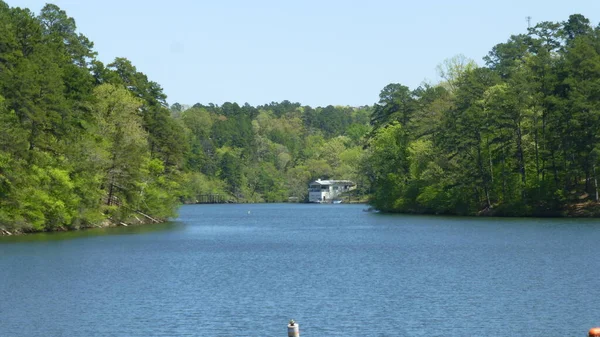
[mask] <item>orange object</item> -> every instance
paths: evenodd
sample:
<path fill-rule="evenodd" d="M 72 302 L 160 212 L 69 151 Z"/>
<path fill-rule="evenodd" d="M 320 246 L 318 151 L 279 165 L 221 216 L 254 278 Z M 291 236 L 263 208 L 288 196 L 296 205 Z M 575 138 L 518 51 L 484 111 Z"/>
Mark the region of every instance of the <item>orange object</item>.
<path fill-rule="evenodd" d="M 600 337 L 600 327 L 594 327 L 596 328 L 591 328 L 589 331 L 589 337 Z"/>

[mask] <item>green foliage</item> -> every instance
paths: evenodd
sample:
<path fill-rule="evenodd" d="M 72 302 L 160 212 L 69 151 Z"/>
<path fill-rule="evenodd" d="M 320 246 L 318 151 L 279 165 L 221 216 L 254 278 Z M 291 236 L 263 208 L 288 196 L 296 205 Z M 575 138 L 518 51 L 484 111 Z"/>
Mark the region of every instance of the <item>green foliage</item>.
<path fill-rule="evenodd" d="M 77 31 L 76 21 L 56 5 L 46 4 L 37 16 L 29 10 L 0 5 L 0 143 L 0 226 L 37 230 L 50 230 L 94 225 L 107 220 L 117 223 L 134 219 L 142 212 L 157 218 L 171 217 L 179 202 L 196 202 L 201 195 L 209 193 L 226 194 L 229 201 L 286 202 L 289 197 L 306 198 L 308 181 L 318 178 L 361 179 L 360 164 L 363 159 L 362 147 L 369 130 L 370 107 L 357 108 L 334 106 L 311 108 L 287 101 L 255 107 L 226 102 L 221 106 L 196 104 L 192 108 L 176 103 L 169 109 L 161 86 L 142 73 L 126 58 L 117 58 L 106 66 L 96 59 L 93 43 Z"/>
<path fill-rule="evenodd" d="M 387 211 L 392 211 L 403 206 L 405 201 L 403 197 L 407 184 L 408 178 L 406 169 L 408 161 L 408 149 L 405 140 L 406 133 L 401 124 L 396 121 L 391 124 L 378 130 L 370 142 L 371 153 L 368 159 L 373 190 L 372 201 L 373 205 L 379 209 Z"/>
<path fill-rule="evenodd" d="M 160 86 L 141 73 L 126 59 L 120 58 L 106 67 L 96 60 L 92 42 L 77 32 L 75 21 L 56 5 L 47 4 L 37 17 L 28 9 L 12 8 L 2 3 L 0 13 L 0 227 L 30 230 L 52 230 L 94 225 L 111 218 L 114 222 L 127 221 L 141 210 L 159 218 L 165 218 L 173 215 L 181 195 L 183 157 L 187 151 L 184 126 L 171 118 Z"/>
<path fill-rule="evenodd" d="M 412 92 L 398 84 L 387 85 L 382 91 L 379 104 L 375 106 L 372 123 L 376 131 L 370 134 L 368 153 L 362 166 L 372 185 L 372 204 L 378 208 L 389 211 L 463 214 L 530 215 L 561 215 L 568 204 L 598 202 L 597 167 L 599 163 L 600 95 L 600 30 L 592 28 L 585 17 L 576 13 L 563 23 L 543 22 L 529 29 L 527 34 L 513 35 L 507 42 L 496 45 L 484 59 L 488 67 L 479 68 L 458 58 L 446 62 L 440 69 L 444 82 L 437 86 L 420 88 Z"/>
<path fill-rule="evenodd" d="M 27 9 L 12 8 L 0 1 L 0 227 L 30 230 L 52 230 L 94 225 L 109 219 L 115 222 L 133 220 L 141 212 L 157 218 L 172 217 L 179 202 L 196 202 L 204 193 L 224 194 L 227 200 L 243 202 L 282 202 L 291 197 L 307 200 L 307 183 L 316 178 L 350 179 L 358 183 L 357 193 L 370 195 L 373 206 L 385 211 L 459 214 L 546 215 L 562 214 L 568 204 L 598 202 L 597 174 L 600 157 L 600 28 L 593 28 L 585 17 L 576 13 L 561 23 L 543 22 L 495 46 L 485 58 L 485 68 L 460 55 L 445 61 L 438 69 L 444 81 L 437 85 L 424 85 L 414 90 L 395 82 L 384 87 L 375 106 L 360 107 L 330 106 L 315 108 L 288 101 L 274 102 L 256 107 L 231 103 L 188 106 L 176 103 L 169 109 L 162 87 L 142 73 L 127 58 L 117 58 L 106 66 L 96 59 L 93 43 L 77 31 L 75 20 L 57 6 L 48 3 L 37 16 Z"/>
<path fill-rule="evenodd" d="M 307 194 L 307 185 L 311 180 L 319 178 L 330 178 L 360 180 L 361 176 L 359 164 L 362 159 L 362 148 L 364 137 L 370 130 L 368 123 L 371 108 L 329 107 L 315 109 L 286 101 L 279 103 L 272 103 L 255 108 L 246 104 L 242 107 L 234 103 L 226 103 L 221 106 L 196 104 L 190 109 L 182 110 L 177 106 L 178 114 L 176 119 L 184 125 L 190 151 L 186 155 L 187 162 L 186 167 L 189 171 L 200 172 L 207 177 L 216 177 L 221 184 L 219 190 L 226 193 L 229 199 L 241 202 L 285 202 L 291 196 L 305 201 Z M 210 192 L 210 183 L 185 196 L 186 200 L 196 200 L 192 196 Z"/>

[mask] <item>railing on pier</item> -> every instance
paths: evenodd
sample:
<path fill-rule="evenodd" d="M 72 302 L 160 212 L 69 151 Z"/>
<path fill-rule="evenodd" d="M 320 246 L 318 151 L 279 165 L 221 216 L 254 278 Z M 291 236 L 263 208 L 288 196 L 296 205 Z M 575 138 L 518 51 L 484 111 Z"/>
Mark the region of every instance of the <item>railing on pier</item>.
<path fill-rule="evenodd" d="M 209 204 L 226 203 L 227 201 L 224 195 L 218 194 L 200 194 L 202 195 L 198 195 L 198 197 L 196 201 L 196 203 L 201 204 Z"/>

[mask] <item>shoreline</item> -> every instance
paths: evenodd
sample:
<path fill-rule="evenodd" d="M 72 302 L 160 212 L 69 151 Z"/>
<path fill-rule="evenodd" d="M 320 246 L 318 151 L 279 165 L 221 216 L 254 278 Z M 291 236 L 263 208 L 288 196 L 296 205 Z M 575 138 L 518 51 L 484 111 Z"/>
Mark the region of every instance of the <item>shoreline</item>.
<path fill-rule="evenodd" d="M 133 218 L 135 219 L 131 219 L 126 222 L 106 220 L 98 224 L 91 224 L 69 228 L 64 226 L 57 227 L 52 230 L 34 230 L 30 228 L 12 228 L 8 229 L 4 227 L 0 227 L 0 237 L 9 236 L 19 236 L 32 234 L 45 233 L 70 232 L 84 231 L 91 229 L 113 228 L 120 227 L 134 227 L 167 222 L 167 220 L 148 217 L 143 220 L 138 217 Z"/>
<path fill-rule="evenodd" d="M 481 210 L 474 214 L 442 213 L 438 213 L 425 210 L 417 211 L 413 210 L 399 211 L 380 211 L 381 213 L 392 214 L 432 215 L 437 216 L 454 216 L 475 217 L 519 218 L 600 218 L 600 202 L 590 201 L 585 202 L 566 204 L 559 209 L 545 210 L 528 210 L 525 208 L 515 211 L 514 209 L 501 206 L 494 208 L 486 208 Z M 373 211 L 377 211 L 375 208 Z"/>
<path fill-rule="evenodd" d="M 387 214 L 400 214 L 423 215 L 446 216 L 461 216 L 477 218 L 478 217 L 519 218 L 600 218 L 600 202 L 589 201 L 582 203 L 566 204 L 562 210 L 553 210 L 546 213 L 530 214 L 520 214 L 516 213 L 512 214 L 505 213 L 503 209 L 485 209 L 480 211 L 476 214 L 468 215 L 463 215 L 448 213 L 443 213 L 407 211 L 402 212 L 386 211 L 380 211 L 370 207 L 369 211 L 379 212 Z M 5 236 L 16 236 L 41 233 L 61 232 L 84 231 L 89 229 L 118 227 L 141 226 L 149 224 L 164 223 L 169 219 L 157 219 L 145 214 L 140 214 L 142 217 L 135 216 L 126 222 L 120 221 L 112 221 L 108 219 L 98 224 L 91 224 L 69 228 L 70 227 L 61 226 L 51 230 L 33 230 L 30 228 L 10 228 L 0 227 L 0 237 Z M 369 204 L 364 202 L 348 202 L 347 204 Z M 186 205 L 193 205 L 197 203 L 190 203 Z M 264 204 L 262 203 L 249 203 L 252 204 Z"/>

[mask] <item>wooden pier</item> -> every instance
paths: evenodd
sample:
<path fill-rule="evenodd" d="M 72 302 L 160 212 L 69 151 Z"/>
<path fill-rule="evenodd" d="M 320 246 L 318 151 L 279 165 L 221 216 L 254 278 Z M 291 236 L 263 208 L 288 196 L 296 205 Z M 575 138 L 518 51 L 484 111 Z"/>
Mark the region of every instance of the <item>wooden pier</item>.
<path fill-rule="evenodd" d="M 198 197 L 196 201 L 197 204 L 213 204 L 226 203 L 227 201 L 224 195 L 218 194 L 200 194 L 202 195 L 198 195 Z"/>

